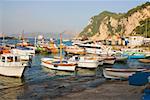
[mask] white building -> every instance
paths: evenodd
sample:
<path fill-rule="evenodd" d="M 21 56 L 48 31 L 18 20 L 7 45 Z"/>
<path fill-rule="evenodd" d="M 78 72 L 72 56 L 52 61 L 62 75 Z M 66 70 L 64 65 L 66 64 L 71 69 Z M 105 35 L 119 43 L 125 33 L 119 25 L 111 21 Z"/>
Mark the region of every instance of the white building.
<path fill-rule="evenodd" d="M 140 45 L 144 44 L 144 37 L 140 36 L 130 36 L 129 38 L 129 42 L 128 46 L 142 46 Z"/>
<path fill-rule="evenodd" d="M 150 43 L 150 38 L 144 38 L 144 43 Z"/>

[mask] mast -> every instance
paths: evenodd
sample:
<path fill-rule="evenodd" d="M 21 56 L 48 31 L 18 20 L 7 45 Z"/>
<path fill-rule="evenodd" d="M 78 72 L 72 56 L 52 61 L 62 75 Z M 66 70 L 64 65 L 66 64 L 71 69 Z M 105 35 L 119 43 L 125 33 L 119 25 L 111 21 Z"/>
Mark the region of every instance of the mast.
<path fill-rule="evenodd" d="M 34 45 L 36 48 L 36 38 L 35 36 Z"/>
<path fill-rule="evenodd" d="M 2 42 L 2 46 L 5 46 L 5 40 L 4 33 L 2 33 L 3 38 Z"/>
<path fill-rule="evenodd" d="M 24 37 L 24 29 L 22 32 L 22 36 L 21 37 L 23 43 Z"/>
<path fill-rule="evenodd" d="M 60 33 L 60 63 L 62 63 L 62 33 Z"/>

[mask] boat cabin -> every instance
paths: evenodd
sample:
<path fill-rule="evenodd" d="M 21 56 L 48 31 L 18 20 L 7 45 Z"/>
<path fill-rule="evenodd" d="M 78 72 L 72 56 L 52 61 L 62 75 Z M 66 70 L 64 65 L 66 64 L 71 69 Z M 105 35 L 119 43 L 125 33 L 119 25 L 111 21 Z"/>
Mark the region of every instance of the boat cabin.
<path fill-rule="evenodd" d="M 0 57 L 0 61 L 3 62 L 20 62 L 20 57 L 16 55 L 10 54 L 2 54 Z"/>

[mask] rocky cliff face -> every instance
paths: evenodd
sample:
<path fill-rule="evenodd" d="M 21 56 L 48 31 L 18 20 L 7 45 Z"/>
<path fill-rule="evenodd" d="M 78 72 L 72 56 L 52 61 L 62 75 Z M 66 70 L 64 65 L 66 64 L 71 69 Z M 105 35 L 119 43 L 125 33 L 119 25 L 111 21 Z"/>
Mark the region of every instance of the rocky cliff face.
<path fill-rule="evenodd" d="M 135 29 L 141 25 L 140 21 L 148 20 L 150 19 L 150 2 L 148 2 L 142 5 L 132 9 L 127 12 L 128 13 L 123 14 L 119 14 L 113 13 L 106 11 L 105 11 L 98 15 L 91 18 L 90 21 L 90 22 L 87 27 L 86 26 L 82 32 L 81 32 L 79 36 L 83 36 L 84 35 L 88 36 L 92 38 L 106 39 L 107 37 L 115 35 L 120 36 L 128 36 L 132 34 L 136 34 L 136 33 Z M 149 20 L 148 22 L 148 24 L 150 24 Z"/>

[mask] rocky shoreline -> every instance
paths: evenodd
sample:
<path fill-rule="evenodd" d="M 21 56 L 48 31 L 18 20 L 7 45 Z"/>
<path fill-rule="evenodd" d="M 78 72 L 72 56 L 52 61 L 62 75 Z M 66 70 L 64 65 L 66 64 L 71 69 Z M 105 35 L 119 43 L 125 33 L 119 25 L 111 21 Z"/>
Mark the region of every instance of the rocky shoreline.
<path fill-rule="evenodd" d="M 146 86 L 135 87 L 137 86 L 130 86 L 128 85 L 128 81 L 107 81 L 103 84 L 98 86 L 99 87 L 83 90 L 85 91 L 80 91 L 76 93 L 71 93 L 68 95 L 67 95 L 60 97 L 59 97 L 54 100 L 141 100 L 143 91 L 145 87 Z"/>

